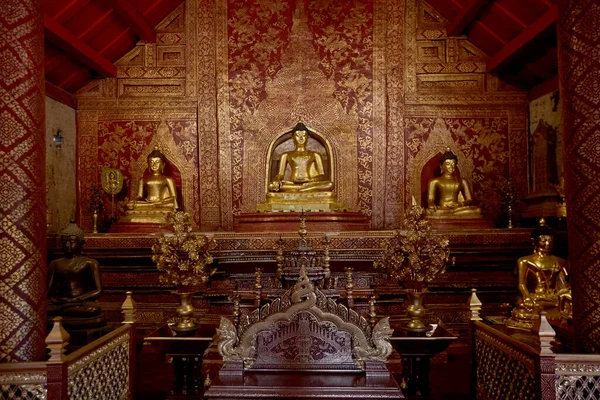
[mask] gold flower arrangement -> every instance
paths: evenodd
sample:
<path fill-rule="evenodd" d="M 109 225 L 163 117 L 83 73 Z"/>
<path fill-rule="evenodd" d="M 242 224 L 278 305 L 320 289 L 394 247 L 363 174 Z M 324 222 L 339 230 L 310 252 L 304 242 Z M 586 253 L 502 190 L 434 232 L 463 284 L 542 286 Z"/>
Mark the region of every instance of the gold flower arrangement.
<path fill-rule="evenodd" d="M 158 270 L 167 272 L 159 277 L 160 281 L 177 287 L 180 292 L 206 284 L 216 270 L 207 267 L 214 262 L 209 251 L 216 243 L 205 235 L 192 233 L 191 216 L 187 213 L 178 211 L 167 214 L 167 221 L 173 225 L 173 233 L 164 234 L 154 246 L 152 260 L 156 263 Z"/>
<path fill-rule="evenodd" d="M 394 232 L 393 237 L 383 242 L 384 253 L 381 259 L 374 262 L 374 268 L 385 272 L 393 279 L 400 283 L 408 290 L 419 291 L 425 289 L 427 284 L 439 274 L 444 273 L 449 256 L 449 238 L 433 234 L 430 223 L 426 219 L 423 208 L 414 204 L 405 214 L 404 220 L 400 228 Z"/>

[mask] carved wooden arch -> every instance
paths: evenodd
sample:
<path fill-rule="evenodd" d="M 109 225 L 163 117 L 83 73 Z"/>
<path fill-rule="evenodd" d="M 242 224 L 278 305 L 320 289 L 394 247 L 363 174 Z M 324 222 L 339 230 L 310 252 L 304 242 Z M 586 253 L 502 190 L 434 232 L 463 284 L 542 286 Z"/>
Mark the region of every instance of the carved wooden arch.
<path fill-rule="evenodd" d="M 407 176 L 409 181 L 407 187 L 409 187 L 412 194 L 421 206 L 421 193 L 423 189 L 421 185 L 421 174 L 423 169 L 432 158 L 437 157 L 442 154 L 449 148 L 458 158 L 457 164 L 461 177 L 467 180 L 467 182 L 472 182 L 474 166 L 471 160 L 464 156 L 460 148 L 459 144 L 453 141 L 451 131 L 447 128 L 443 119 L 437 118 L 427 140 L 423 145 L 408 167 L 408 172 Z"/>
<path fill-rule="evenodd" d="M 133 198 L 138 187 L 140 179 L 143 179 L 144 173 L 147 168 L 147 155 L 157 146 L 167 160 L 177 168 L 181 175 L 181 189 L 183 204 L 179 204 L 180 209 L 186 210 L 191 208 L 193 202 L 192 183 L 196 178 L 197 173 L 194 168 L 190 167 L 190 164 L 181 153 L 177 150 L 178 148 L 169 130 L 166 120 L 162 119 L 150 143 L 146 146 L 142 152 L 143 156 L 140 156 L 132 165 L 131 173 L 132 181 L 130 189 L 130 196 Z"/>
<path fill-rule="evenodd" d="M 383 318 L 372 328 L 365 318 L 342 304 L 337 304 L 333 299 L 325 297 L 323 293 L 316 289 L 308 277 L 305 269 L 301 268 L 299 279 L 295 286 L 287 291 L 283 296 L 255 311 L 241 321 L 237 329 L 227 317 L 222 317 L 220 326 L 218 330 L 219 340 L 219 351 L 225 361 L 242 361 L 245 368 L 251 368 L 256 358 L 257 351 L 256 340 L 260 332 L 271 331 L 277 322 L 283 321 L 290 322 L 300 313 L 308 313 L 316 319 L 317 323 L 332 323 L 339 331 L 349 333 L 352 338 L 352 357 L 355 364 L 354 368 L 364 369 L 366 361 L 379 362 L 385 362 L 391 353 L 392 349 L 389 340 L 393 332 L 389 325 L 389 317 Z"/>
<path fill-rule="evenodd" d="M 337 153 L 329 141 L 325 136 L 316 130 L 307 126 L 308 138 L 316 141 L 324 147 L 327 153 L 327 170 L 329 175 L 329 179 L 335 183 L 336 185 L 335 164 L 334 158 L 337 157 Z M 271 175 L 271 163 L 273 154 L 278 146 L 292 138 L 295 126 L 290 129 L 288 129 L 282 133 L 278 134 L 270 143 L 266 152 L 266 157 L 265 192 L 267 192 L 269 185 L 273 179 Z M 308 146 L 308 140 L 307 142 L 307 148 Z"/>

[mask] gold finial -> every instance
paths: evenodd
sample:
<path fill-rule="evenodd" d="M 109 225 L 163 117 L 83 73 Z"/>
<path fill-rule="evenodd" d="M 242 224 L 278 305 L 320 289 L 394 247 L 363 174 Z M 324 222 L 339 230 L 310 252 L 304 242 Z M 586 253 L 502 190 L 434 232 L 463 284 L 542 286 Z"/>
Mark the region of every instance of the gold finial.
<path fill-rule="evenodd" d="M 543 226 L 547 225 L 546 224 L 545 218 L 543 217 L 540 218 L 538 223 L 540 227 Z"/>
<path fill-rule="evenodd" d="M 302 240 L 305 240 L 306 238 L 307 233 L 306 226 L 306 216 L 304 211 L 302 207 L 302 209 L 300 215 L 300 228 L 298 232 L 298 233 Z"/>

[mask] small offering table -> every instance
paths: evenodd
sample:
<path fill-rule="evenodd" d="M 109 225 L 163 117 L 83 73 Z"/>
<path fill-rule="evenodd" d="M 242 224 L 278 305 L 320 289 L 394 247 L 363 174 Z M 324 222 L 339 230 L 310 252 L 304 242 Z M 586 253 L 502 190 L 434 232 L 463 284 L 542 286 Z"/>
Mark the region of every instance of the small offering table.
<path fill-rule="evenodd" d="M 158 351 L 162 355 L 171 360 L 173 365 L 175 378 L 170 392 L 171 396 L 168 398 L 175 399 L 178 395 L 187 396 L 200 394 L 202 386 L 200 371 L 203 354 L 212 341 L 216 331 L 216 325 L 200 325 L 193 335 L 187 336 L 180 336 L 167 325 L 165 325 L 144 338 L 144 342 L 151 343 Z"/>
<path fill-rule="evenodd" d="M 394 335 L 390 338 L 390 342 L 395 350 L 401 355 L 402 361 L 402 377 L 407 386 L 404 392 L 410 399 L 423 398 L 429 398 L 430 391 L 429 376 L 430 358 L 435 355 L 444 351 L 454 342 L 458 340 L 458 337 L 451 334 L 440 325 L 436 326 L 424 336 L 410 336 L 399 326 L 391 325 L 394 330 Z"/>

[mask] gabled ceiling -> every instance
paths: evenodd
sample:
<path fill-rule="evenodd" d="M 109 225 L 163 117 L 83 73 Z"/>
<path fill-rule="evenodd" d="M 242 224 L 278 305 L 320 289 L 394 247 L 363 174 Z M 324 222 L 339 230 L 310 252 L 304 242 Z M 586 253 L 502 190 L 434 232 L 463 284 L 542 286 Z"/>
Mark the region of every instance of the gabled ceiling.
<path fill-rule="evenodd" d="M 502 80 L 513 85 L 529 90 L 557 75 L 557 40 L 556 36 L 557 0 L 426 0 L 447 22 L 447 36 L 467 36 L 470 42 L 486 53 L 490 57 L 487 66 L 488 72 L 496 72 Z"/>
<path fill-rule="evenodd" d="M 45 35 L 45 76 L 52 89 L 60 88 L 70 93 L 74 93 L 95 78 L 116 76 L 115 62 L 133 48 L 140 39 L 150 43 L 156 42 L 155 26 L 181 4 L 184 0 L 43 0 Z"/>
<path fill-rule="evenodd" d="M 116 76 L 115 62 L 133 48 L 139 40 L 151 43 L 156 41 L 155 26 L 185 0 L 43 0 L 45 31 L 45 74 L 52 90 L 59 88 L 70 93 L 74 93 L 95 78 Z M 504 81 L 528 90 L 557 75 L 556 14 L 556 0 L 426 0 L 438 13 L 448 21 L 447 28 L 448 36 L 467 36 L 470 41 L 490 57 L 487 66 L 489 72 L 496 72 Z"/>

